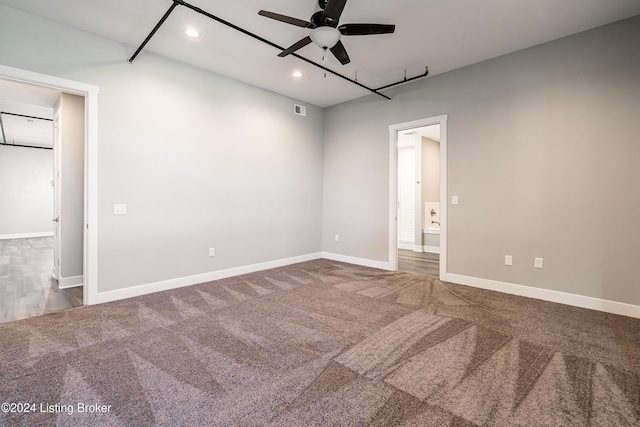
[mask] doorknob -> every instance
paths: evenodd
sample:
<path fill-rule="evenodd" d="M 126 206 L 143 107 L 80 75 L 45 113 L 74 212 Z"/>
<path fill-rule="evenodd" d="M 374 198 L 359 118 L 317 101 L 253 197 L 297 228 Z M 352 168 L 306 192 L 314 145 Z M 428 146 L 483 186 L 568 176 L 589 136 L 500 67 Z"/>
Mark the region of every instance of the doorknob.
<path fill-rule="evenodd" d="M 51 220 L 54 222 L 59 222 L 59 216 L 57 217 Z"/>

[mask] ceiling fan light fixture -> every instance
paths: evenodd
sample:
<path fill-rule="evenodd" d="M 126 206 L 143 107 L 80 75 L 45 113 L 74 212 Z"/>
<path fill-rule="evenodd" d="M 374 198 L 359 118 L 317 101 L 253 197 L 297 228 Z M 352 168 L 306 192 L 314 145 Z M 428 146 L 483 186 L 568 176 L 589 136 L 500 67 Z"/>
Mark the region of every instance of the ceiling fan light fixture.
<path fill-rule="evenodd" d="M 319 27 L 312 30 L 309 36 L 314 43 L 323 49 L 330 49 L 336 45 L 340 39 L 341 34 L 336 28 L 325 26 Z"/>

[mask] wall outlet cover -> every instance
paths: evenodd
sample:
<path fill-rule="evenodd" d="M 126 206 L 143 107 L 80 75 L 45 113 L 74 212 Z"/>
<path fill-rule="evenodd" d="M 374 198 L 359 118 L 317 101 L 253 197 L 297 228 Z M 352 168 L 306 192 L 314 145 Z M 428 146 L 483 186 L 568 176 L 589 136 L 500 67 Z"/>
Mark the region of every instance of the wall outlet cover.
<path fill-rule="evenodd" d="M 508 255 L 505 255 L 505 265 L 510 266 L 514 265 L 513 264 L 513 261 L 512 256 Z"/>
<path fill-rule="evenodd" d="M 534 261 L 534 267 L 540 269 L 544 268 L 543 267 L 543 258 L 535 258 Z"/>

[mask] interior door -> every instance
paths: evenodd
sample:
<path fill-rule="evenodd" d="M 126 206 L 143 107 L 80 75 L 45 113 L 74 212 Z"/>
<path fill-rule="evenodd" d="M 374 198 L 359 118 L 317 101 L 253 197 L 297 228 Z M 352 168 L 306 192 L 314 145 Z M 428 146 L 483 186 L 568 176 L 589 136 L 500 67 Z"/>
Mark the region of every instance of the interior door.
<path fill-rule="evenodd" d="M 54 163 L 53 192 L 53 204 L 54 208 L 53 213 L 53 232 L 54 236 L 53 249 L 53 262 L 52 275 L 56 280 L 60 279 L 60 203 L 60 136 L 59 115 L 57 112 L 54 118 Z"/>
<path fill-rule="evenodd" d="M 415 196 L 416 192 L 415 185 L 415 146 L 406 146 L 397 148 L 398 200 L 399 207 L 398 224 L 398 242 L 404 244 L 403 249 L 412 249 L 415 244 Z"/>

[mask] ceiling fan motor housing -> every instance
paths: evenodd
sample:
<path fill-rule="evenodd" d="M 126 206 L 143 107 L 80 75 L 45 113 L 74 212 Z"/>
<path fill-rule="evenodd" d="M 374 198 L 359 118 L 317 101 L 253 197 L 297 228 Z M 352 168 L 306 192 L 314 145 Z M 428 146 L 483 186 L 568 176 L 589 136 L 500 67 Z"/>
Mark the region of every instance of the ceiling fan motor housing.
<path fill-rule="evenodd" d="M 338 21 L 330 17 L 325 17 L 322 10 L 314 13 L 310 20 L 314 27 L 322 27 L 324 26 L 337 27 Z"/>

